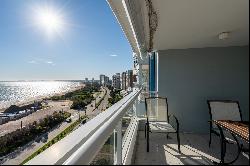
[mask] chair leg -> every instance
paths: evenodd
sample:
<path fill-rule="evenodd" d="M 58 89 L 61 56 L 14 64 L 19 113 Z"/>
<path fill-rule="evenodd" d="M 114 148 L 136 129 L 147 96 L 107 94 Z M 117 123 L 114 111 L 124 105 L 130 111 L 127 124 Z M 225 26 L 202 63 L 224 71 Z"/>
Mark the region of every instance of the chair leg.
<path fill-rule="evenodd" d="M 147 152 L 149 152 L 149 124 L 147 122 Z"/>
<path fill-rule="evenodd" d="M 212 139 L 211 134 L 212 134 L 210 129 L 210 134 L 209 145 L 209 149 L 211 147 L 211 143 Z"/>
<path fill-rule="evenodd" d="M 179 132 L 177 132 L 177 136 L 178 146 L 179 153 L 181 153 L 180 146 L 180 139 Z"/>
<path fill-rule="evenodd" d="M 224 164 L 225 161 L 224 161 L 226 150 L 226 145 L 225 140 L 223 136 L 221 136 L 221 164 Z"/>

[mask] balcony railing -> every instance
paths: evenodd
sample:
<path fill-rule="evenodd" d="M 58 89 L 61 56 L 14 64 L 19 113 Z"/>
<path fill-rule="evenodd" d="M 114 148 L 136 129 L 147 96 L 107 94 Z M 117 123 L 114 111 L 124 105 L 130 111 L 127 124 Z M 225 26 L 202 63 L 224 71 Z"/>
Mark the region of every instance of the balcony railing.
<path fill-rule="evenodd" d="M 54 164 L 73 165 L 77 165 L 90 164 L 95 157 L 101 149 L 109 137 L 113 134 L 115 138 L 114 141 L 114 164 L 130 164 L 131 162 L 136 136 L 138 125 L 138 121 L 136 117 L 135 111 L 138 99 L 138 97 L 142 90 L 135 90 L 121 100 L 105 111 L 101 113 L 91 120 L 78 128 L 69 135 L 46 150 L 25 164 L 46 164 L 50 165 Z M 122 119 L 129 119 L 129 123 L 127 127 L 122 127 Z"/>

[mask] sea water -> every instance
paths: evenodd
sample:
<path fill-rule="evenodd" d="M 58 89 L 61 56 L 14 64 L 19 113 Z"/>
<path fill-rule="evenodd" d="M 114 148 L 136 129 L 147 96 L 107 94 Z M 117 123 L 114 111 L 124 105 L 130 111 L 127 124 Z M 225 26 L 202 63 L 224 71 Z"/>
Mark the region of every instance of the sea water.
<path fill-rule="evenodd" d="M 82 85 L 82 83 L 78 81 L 22 81 L 18 82 L 0 82 L 0 109 L 9 107 L 10 105 L 27 102 L 37 98 L 43 97 L 47 97 L 52 96 L 59 93 L 63 93 L 69 91 Z"/>

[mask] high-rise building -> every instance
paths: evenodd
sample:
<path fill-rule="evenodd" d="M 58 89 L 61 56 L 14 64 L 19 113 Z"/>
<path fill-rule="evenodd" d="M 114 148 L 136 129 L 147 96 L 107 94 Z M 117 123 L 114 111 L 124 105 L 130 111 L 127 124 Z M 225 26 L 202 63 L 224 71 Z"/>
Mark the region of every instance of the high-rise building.
<path fill-rule="evenodd" d="M 134 86 L 139 86 L 139 81 L 140 81 L 139 77 L 140 73 L 139 70 L 140 72 L 140 62 L 139 64 L 140 59 L 138 55 L 135 53 L 133 53 L 134 64 L 133 67 L 133 84 L 134 82 L 133 86 L 136 87 Z"/>
<path fill-rule="evenodd" d="M 121 86 L 123 90 L 126 90 L 127 88 L 127 84 L 126 79 L 127 81 L 127 76 L 126 72 L 122 72 L 122 77 Z"/>
<path fill-rule="evenodd" d="M 88 77 L 87 79 L 86 77 L 84 82 L 87 83 L 88 83 Z"/>
<path fill-rule="evenodd" d="M 128 87 L 133 88 L 133 70 L 128 70 L 127 73 L 127 89 Z"/>
<path fill-rule="evenodd" d="M 104 85 L 109 85 L 109 77 L 107 76 L 105 76 L 104 81 Z"/>
<path fill-rule="evenodd" d="M 105 83 L 105 75 L 101 74 L 103 75 L 100 75 L 100 85 L 103 85 L 104 87 Z"/>
<path fill-rule="evenodd" d="M 104 86 L 111 85 L 109 84 L 110 80 L 109 82 L 109 77 L 105 75 L 101 74 L 103 75 L 100 75 L 100 85 Z"/>
<path fill-rule="evenodd" d="M 120 73 L 115 73 L 117 74 L 113 75 L 112 80 L 112 86 L 116 89 L 121 89 L 121 84 L 120 77 Z"/>

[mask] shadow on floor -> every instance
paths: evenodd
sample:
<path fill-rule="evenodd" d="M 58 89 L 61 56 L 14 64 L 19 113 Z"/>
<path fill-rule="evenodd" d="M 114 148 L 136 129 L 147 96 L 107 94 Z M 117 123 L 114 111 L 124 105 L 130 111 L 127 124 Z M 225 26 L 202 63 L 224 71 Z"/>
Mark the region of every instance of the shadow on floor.
<path fill-rule="evenodd" d="M 212 145 L 209 149 L 208 144 L 208 135 L 185 134 L 181 134 L 181 153 L 178 152 L 176 136 L 173 134 L 170 135 L 170 138 L 167 139 L 166 134 L 158 133 L 150 133 L 150 151 L 148 154 L 146 151 L 146 140 L 144 137 L 144 131 L 139 131 L 138 139 L 136 148 L 135 159 L 134 164 L 139 165 L 184 165 L 212 165 L 213 161 L 218 162 L 220 161 L 220 144 L 219 137 L 213 137 Z M 231 160 L 236 157 L 237 151 L 237 145 L 227 145 L 227 153 L 225 159 L 227 161 Z M 239 165 L 249 165 L 249 159 L 241 154 L 239 158 L 234 164 Z"/>

